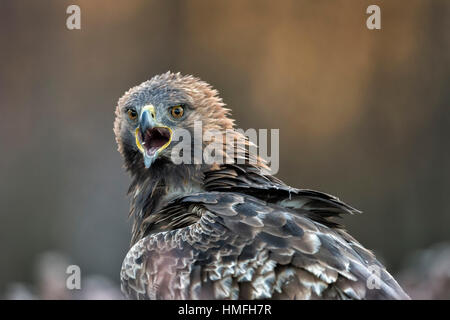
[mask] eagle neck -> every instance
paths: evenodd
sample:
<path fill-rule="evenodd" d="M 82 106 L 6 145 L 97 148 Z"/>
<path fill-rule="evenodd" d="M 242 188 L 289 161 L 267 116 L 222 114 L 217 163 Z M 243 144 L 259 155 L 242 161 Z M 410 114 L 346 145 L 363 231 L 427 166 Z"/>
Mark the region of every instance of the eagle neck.
<path fill-rule="evenodd" d="M 133 243 L 140 239 L 144 234 L 145 228 L 148 228 L 144 224 L 145 220 L 151 215 L 157 214 L 162 209 L 167 206 L 170 202 L 176 198 L 194 193 L 205 191 L 203 182 L 206 171 L 211 170 L 211 166 L 203 165 L 175 165 L 171 163 L 157 161 L 143 174 L 134 176 L 129 191 L 131 198 L 130 215 L 133 220 Z"/>

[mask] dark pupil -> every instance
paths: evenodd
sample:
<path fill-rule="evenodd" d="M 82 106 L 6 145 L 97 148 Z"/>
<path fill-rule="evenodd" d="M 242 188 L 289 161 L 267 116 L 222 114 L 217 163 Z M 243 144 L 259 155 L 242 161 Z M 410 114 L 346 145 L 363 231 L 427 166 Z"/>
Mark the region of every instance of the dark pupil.
<path fill-rule="evenodd" d="M 135 117 L 136 116 L 136 112 L 134 110 L 130 110 L 130 113 L 131 117 Z"/>
<path fill-rule="evenodd" d="M 174 111 L 175 114 L 178 115 L 182 112 L 181 111 L 180 108 L 175 108 Z"/>

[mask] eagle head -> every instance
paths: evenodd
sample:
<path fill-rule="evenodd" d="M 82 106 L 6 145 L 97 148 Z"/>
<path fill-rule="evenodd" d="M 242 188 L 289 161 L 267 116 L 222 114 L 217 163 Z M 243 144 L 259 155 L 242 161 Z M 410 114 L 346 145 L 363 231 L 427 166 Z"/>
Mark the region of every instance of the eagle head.
<path fill-rule="evenodd" d="M 233 121 L 227 117 L 229 110 L 224 108 L 224 104 L 219 96 L 217 91 L 208 84 L 192 76 L 183 76 L 179 73 L 166 72 L 128 90 L 119 100 L 116 109 L 116 117 L 114 125 L 114 130 L 119 152 L 124 156 L 126 168 L 137 174 L 148 168 L 158 161 L 171 161 L 171 151 L 175 132 L 180 129 L 188 130 L 194 136 L 194 124 L 201 122 L 202 133 L 206 130 L 216 130 L 221 131 L 233 128 Z"/>

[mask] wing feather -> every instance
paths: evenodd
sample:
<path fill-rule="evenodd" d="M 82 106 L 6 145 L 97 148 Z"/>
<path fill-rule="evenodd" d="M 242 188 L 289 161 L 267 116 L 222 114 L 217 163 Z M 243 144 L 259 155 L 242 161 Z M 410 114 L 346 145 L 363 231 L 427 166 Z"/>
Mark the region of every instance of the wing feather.
<path fill-rule="evenodd" d="M 307 215 L 301 214 L 307 209 L 285 207 L 279 202 L 268 202 L 249 195 L 236 192 L 211 191 L 180 197 L 167 206 L 182 208 L 187 212 L 195 208 L 200 215 L 198 221 L 186 227 L 147 235 L 133 246 L 124 261 L 121 274 L 123 291 L 131 298 L 182 299 L 235 299 L 239 298 L 254 299 L 280 298 L 285 299 L 329 298 L 350 299 L 378 298 L 391 299 L 404 299 L 408 297 L 370 251 L 366 250 L 343 230 L 333 228 L 312 219 Z M 367 279 L 372 275 L 370 265 L 377 265 L 381 269 L 380 289 L 367 289 Z M 310 196 L 317 197 L 316 193 L 307 192 Z"/>

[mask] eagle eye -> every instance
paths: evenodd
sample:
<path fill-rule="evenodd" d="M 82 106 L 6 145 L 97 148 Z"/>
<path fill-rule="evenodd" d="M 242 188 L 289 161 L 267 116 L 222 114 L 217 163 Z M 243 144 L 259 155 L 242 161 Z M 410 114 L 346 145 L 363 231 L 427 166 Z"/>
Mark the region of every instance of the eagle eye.
<path fill-rule="evenodd" d="M 183 115 L 184 114 L 184 110 L 183 106 L 179 105 L 178 105 L 170 108 L 170 112 L 172 117 L 176 119 L 180 119 Z"/>
<path fill-rule="evenodd" d="M 127 112 L 127 114 L 130 120 L 134 120 L 136 119 L 138 114 L 137 114 L 136 110 L 132 109 L 128 109 Z"/>

